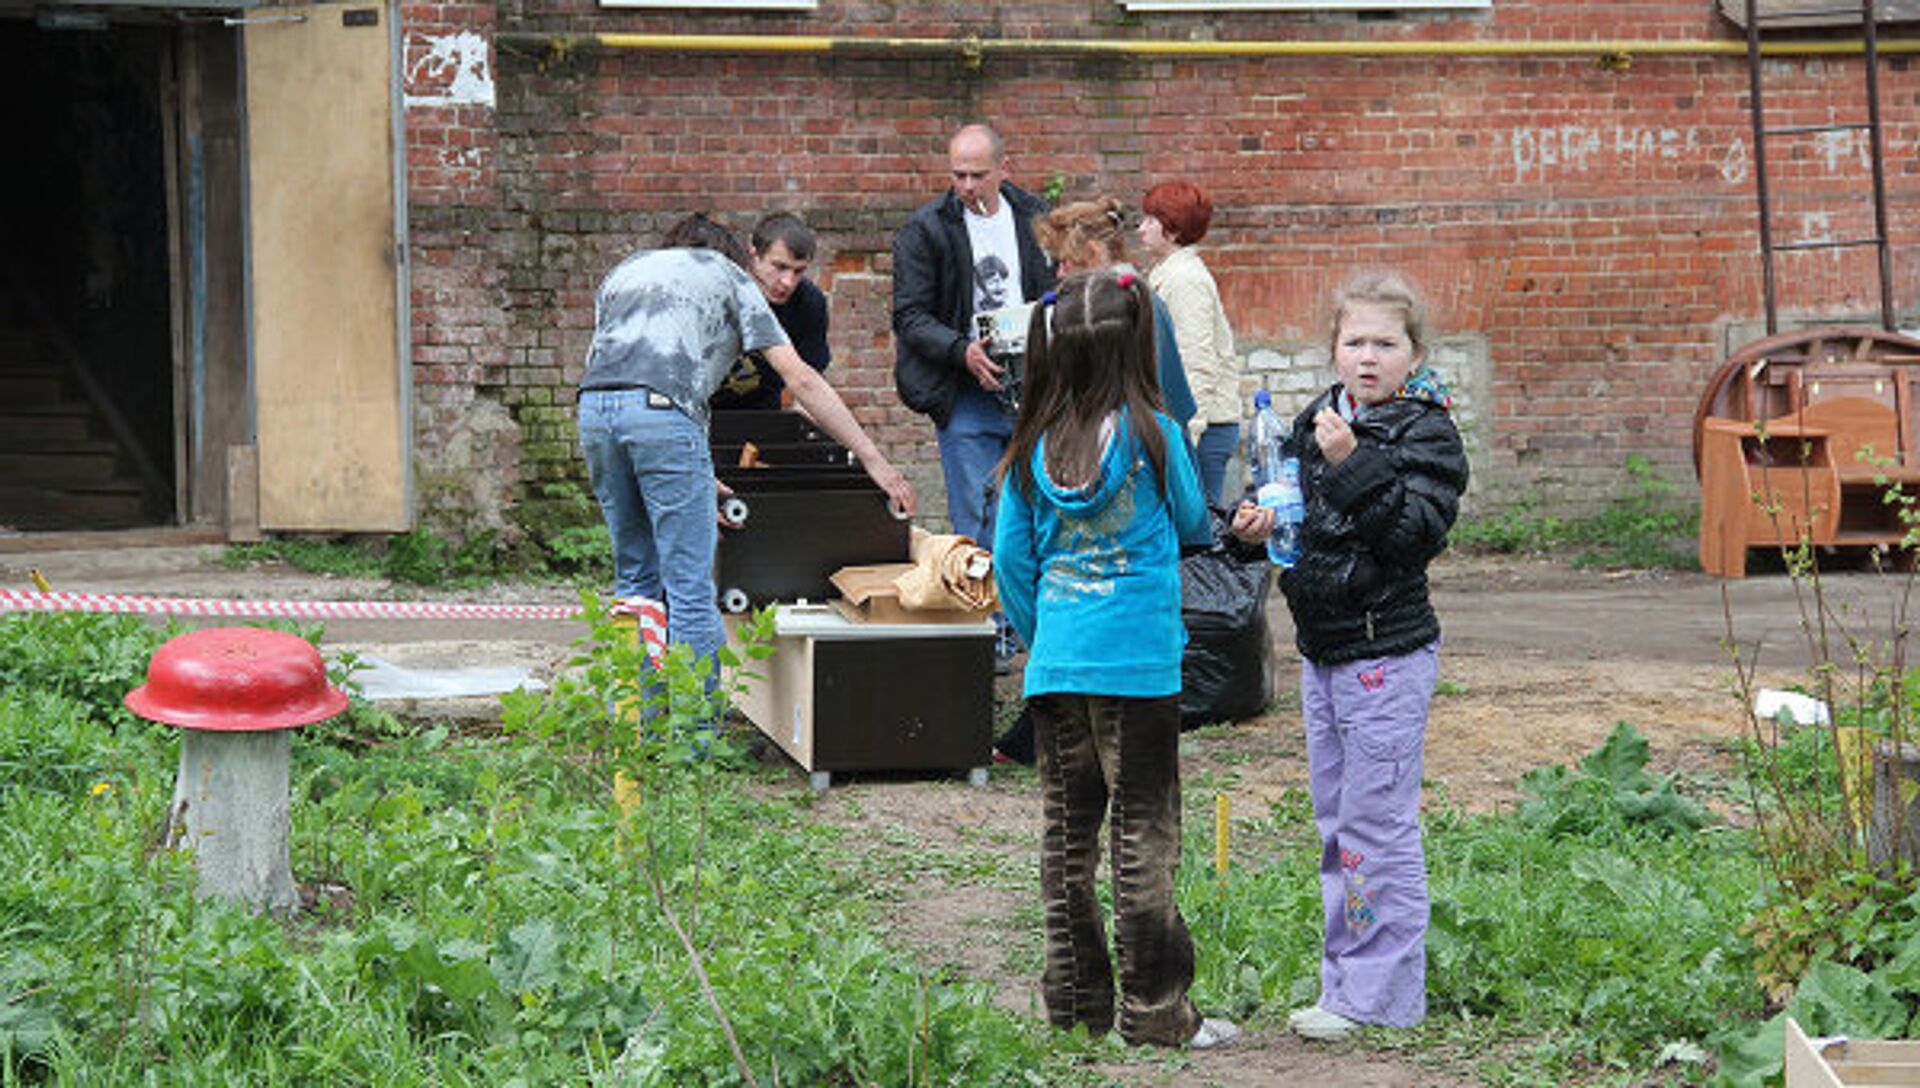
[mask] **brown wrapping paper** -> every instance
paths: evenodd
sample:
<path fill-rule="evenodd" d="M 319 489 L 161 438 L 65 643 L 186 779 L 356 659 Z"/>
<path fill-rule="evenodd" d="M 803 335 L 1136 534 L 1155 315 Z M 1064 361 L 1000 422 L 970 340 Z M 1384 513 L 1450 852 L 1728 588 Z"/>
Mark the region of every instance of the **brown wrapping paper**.
<path fill-rule="evenodd" d="M 957 609 L 975 611 L 990 609 L 997 604 L 997 592 L 993 581 L 991 553 L 966 536 L 954 534 L 933 534 L 915 527 L 909 545 L 914 567 L 894 580 L 901 604 L 908 609 Z"/>

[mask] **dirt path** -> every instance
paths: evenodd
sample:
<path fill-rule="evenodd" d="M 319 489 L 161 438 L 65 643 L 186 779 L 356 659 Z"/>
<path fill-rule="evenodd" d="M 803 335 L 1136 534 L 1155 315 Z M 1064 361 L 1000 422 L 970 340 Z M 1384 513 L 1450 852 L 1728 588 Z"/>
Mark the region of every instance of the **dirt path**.
<path fill-rule="evenodd" d="M 1446 630 L 1442 690 L 1433 707 L 1427 750 L 1428 801 L 1477 812 L 1512 803 L 1521 773 L 1543 764 L 1576 761 L 1601 743 L 1617 721 L 1629 721 L 1651 742 L 1655 772 L 1726 770 L 1725 743 L 1743 727 L 1723 639 L 1729 613 L 1745 655 L 1755 652 L 1770 683 L 1805 680 L 1795 585 L 1779 575 L 1726 584 L 1702 575 L 1586 574 L 1549 563 L 1448 559 L 1435 567 L 1435 598 Z M 943 776 L 840 776 L 813 811 L 868 846 L 878 870 L 898 874 L 892 938 L 991 987 L 998 1003 L 1022 1015 L 1038 1015 L 1037 793 L 1031 774 L 999 773 L 980 789 Z M 1459 1086 L 1477 1083 L 1470 1064 L 1443 1066 L 1357 1045 L 1309 1046 L 1286 1034 L 1280 1009 L 1265 1010 L 1235 1047 L 1179 1062 L 1148 1054 L 1104 1071 L 1129 1088 L 1152 1086 Z M 39 568 L 59 590 L 292 599 L 376 599 L 398 595 L 385 583 L 316 577 L 283 570 L 230 571 L 209 561 L 207 548 L 0 556 L 0 585 L 25 589 L 27 568 Z M 327 647 L 376 654 L 412 668 L 514 664 L 544 679 L 563 661 L 578 625 L 563 623 L 336 622 L 328 624 Z M 1189 781 L 1208 773 L 1228 783 L 1235 812 L 1257 812 L 1307 782 L 1297 714 L 1284 696 L 1277 713 L 1235 727 L 1190 735 L 1183 754 Z M 1884 630 L 1897 582 L 1849 574 L 1828 580 L 1828 596 L 1865 631 Z M 1297 664 L 1286 614 L 1275 593 L 1272 612 L 1280 690 L 1291 693 Z M 493 590 L 475 599 L 565 603 L 574 599 L 566 589 Z M 931 871 L 910 869 L 930 856 L 957 860 Z"/>
<path fill-rule="evenodd" d="M 1729 614 L 1744 656 L 1759 654 L 1764 683 L 1805 682 L 1799 610 L 1794 584 L 1781 577 L 1724 584 L 1707 576 L 1584 573 L 1545 563 L 1448 560 L 1435 571 L 1435 596 L 1446 630 L 1442 693 L 1434 702 L 1426 752 L 1427 801 L 1481 813 L 1518 801 L 1520 775 L 1538 766 L 1576 761 L 1602 744 L 1617 722 L 1628 721 L 1650 741 L 1655 773 L 1697 774 L 1732 770 L 1726 744 L 1745 727 L 1724 640 Z M 815 812 L 881 853 L 959 858 L 989 850 L 1002 864 L 986 877 L 921 873 L 902 883 L 892 938 L 993 988 L 998 1004 L 1024 1015 L 1040 1015 L 1037 873 L 1038 797 L 1031 775 L 1000 773 L 982 790 L 945 780 L 842 776 Z M 1264 1010 L 1234 1048 L 1171 1062 L 1149 1054 L 1102 1071 L 1127 1087 L 1316 1085 L 1326 1088 L 1452 1088 L 1480 1083 L 1470 1057 L 1398 1054 L 1349 1043 L 1331 1047 L 1301 1042 L 1284 1030 L 1282 1009 Z M 1231 728 L 1191 734 L 1183 745 L 1184 776 L 1227 781 L 1233 812 L 1259 812 L 1308 780 L 1297 715 L 1288 697 L 1298 664 L 1285 611 L 1276 596 L 1272 615 L 1283 699 L 1279 712 Z M 1827 592 L 1852 616 L 1884 616 L 1893 584 L 1862 575 L 1830 580 Z"/>

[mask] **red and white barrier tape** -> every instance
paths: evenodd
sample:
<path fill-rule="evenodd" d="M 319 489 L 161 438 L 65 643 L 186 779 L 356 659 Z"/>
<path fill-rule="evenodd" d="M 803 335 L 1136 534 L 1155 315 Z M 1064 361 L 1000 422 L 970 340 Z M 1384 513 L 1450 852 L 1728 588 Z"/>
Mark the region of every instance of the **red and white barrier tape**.
<path fill-rule="evenodd" d="M 251 616 L 308 619 L 355 618 L 390 619 L 549 620 L 580 618 L 584 610 L 578 606 L 379 601 L 307 601 L 177 598 L 130 595 L 24 591 L 0 588 L 0 612 L 51 612 L 129 613 L 187 616 Z M 666 643 L 666 616 L 662 602 L 637 598 L 614 603 L 611 612 L 634 616 L 651 653 L 658 655 Z"/>

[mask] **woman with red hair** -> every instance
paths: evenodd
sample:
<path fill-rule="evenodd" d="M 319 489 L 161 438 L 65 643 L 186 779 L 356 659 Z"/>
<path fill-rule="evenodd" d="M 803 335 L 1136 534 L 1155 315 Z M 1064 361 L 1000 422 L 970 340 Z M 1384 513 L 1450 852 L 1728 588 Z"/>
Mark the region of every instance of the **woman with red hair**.
<path fill-rule="evenodd" d="M 1240 400 L 1241 364 L 1235 350 L 1234 333 L 1224 311 L 1215 281 L 1194 247 L 1208 231 L 1214 205 L 1204 190 L 1190 181 L 1178 180 L 1157 184 L 1146 193 L 1138 233 L 1145 248 L 1157 261 L 1148 279 L 1153 290 L 1167 305 L 1179 351 L 1199 409 L 1188 428 L 1195 443 L 1204 496 L 1210 504 L 1227 504 L 1226 466 L 1237 449 L 1242 411 Z M 1230 490 L 1236 498 L 1240 489 L 1237 481 Z"/>

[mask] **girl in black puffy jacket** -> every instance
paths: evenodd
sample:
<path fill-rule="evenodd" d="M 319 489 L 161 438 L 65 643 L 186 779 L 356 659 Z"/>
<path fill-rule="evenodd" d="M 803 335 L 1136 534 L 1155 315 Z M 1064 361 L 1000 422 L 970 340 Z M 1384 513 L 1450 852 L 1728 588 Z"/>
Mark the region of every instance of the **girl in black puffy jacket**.
<path fill-rule="evenodd" d="M 1425 1017 L 1424 942 L 1429 906 L 1418 813 L 1426 715 L 1438 674 L 1439 624 L 1429 598 L 1426 567 L 1443 549 L 1469 475 L 1467 461 L 1445 389 L 1425 366 L 1419 298 L 1399 276 L 1374 272 L 1351 281 L 1337 296 L 1331 352 L 1338 382 L 1296 417 L 1291 444 L 1300 461 L 1306 508 L 1300 560 L 1280 577 L 1302 657 L 1301 687 L 1315 819 L 1322 842 L 1321 875 L 1325 931 L 1319 1000 L 1289 1016 L 1293 1031 L 1308 1038 L 1337 1040 L 1368 1024 L 1408 1027 Z M 1272 514 L 1245 503 L 1235 514 L 1234 533 L 1246 541 L 1263 539 Z"/>

